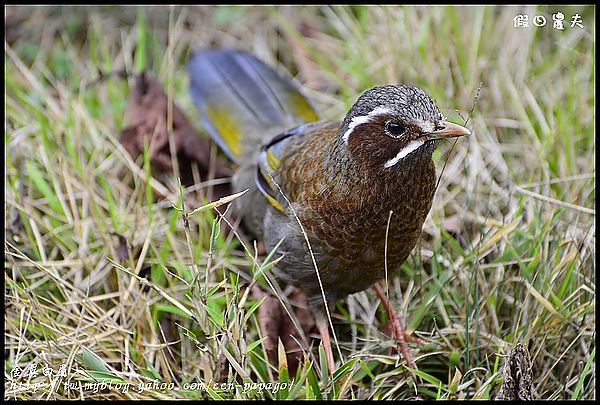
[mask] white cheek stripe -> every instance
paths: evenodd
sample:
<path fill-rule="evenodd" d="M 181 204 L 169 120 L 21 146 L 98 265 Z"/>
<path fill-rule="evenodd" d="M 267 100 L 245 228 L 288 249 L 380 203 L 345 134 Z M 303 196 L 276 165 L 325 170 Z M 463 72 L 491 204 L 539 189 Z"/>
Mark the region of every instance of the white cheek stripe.
<path fill-rule="evenodd" d="M 393 158 L 387 161 L 384 165 L 385 169 L 391 167 L 398 163 L 398 162 L 409 154 L 416 150 L 426 142 L 422 140 L 417 140 L 410 143 L 405 147 Z"/>
<path fill-rule="evenodd" d="M 375 116 L 388 114 L 393 113 L 391 109 L 384 107 L 378 107 L 373 110 L 367 115 L 363 116 L 354 117 L 349 124 L 348 129 L 343 136 L 343 140 L 345 144 L 348 144 L 348 139 L 350 135 L 353 131 L 356 126 L 369 122 Z"/>

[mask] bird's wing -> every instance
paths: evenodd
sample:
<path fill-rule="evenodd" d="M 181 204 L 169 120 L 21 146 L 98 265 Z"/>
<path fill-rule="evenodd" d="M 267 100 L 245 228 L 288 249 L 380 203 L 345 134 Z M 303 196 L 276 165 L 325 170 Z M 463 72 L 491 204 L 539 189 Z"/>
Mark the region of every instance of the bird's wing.
<path fill-rule="evenodd" d="M 275 183 L 276 179 L 279 178 L 278 169 L 280 169 L 282 156 L 289 147 L 294 143 L 303 142 L 305 138 L 319 128 L 328 123 L 322 121 L 314 123 L 305 123 L 275 136 L 265 145 L 261 149 L 256 170 L 255 181 L 258 189 L 270 204 L 277 210 L 283 213 L 288 212 L 281 202 L 285 203 L 281 196 L 282 192 Z"/>
<path fill-rule="evenodd" d="M 211 49 L 194 53 L 187 66 L 191 81 L 190 92 L 206 129 L 221 148 L 234 162 L 239 163 L 256 153 L 259 147 L 274 134 L 304 122 L 315 121 L 319 118 L 310 102 L 301 92 L 299 86 L 289 78 L 283 76 L 250 54 L 230 49 Z"/>

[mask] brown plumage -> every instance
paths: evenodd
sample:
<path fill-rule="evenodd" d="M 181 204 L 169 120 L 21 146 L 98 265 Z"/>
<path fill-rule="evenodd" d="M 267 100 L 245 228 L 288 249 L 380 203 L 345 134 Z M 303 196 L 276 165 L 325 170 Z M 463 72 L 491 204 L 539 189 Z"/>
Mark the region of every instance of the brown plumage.
<path fill-rule="evenodd" d="M 412 159 L 412 170 L 391 170 L 384 172 L 369 164 L 359 168 L 338 160 L 335 152 L 339 145 L 339 123 L 323 123 L 295 140 L 295 145 L 289 145 L 281 157 L 280 165 L 273 178 L 290 202 L 308 237 L 321 277 L 326 297 L 331 302 L 367 288 L 375 282 L 384 278 L 386 233 L 390 220 L 387 244 L 387 266 L 391 276 L 406 258 L 414 246 L 430 208 L 435 184 L 435 169 L 431 159 Z M 285 237 L 278 251 L 285 255 L 277 268 L 281 276 L 293 284 L 302 288 L 316 305 L 322 296 L 308 248 L 298 222 L 292 214 L 270 209 L 265 217 L 263 240 L 269 249 Z M 366 142 L 357 135 L 347 145 L 351 153 L 364 154 L 368 148 L 360 144 Z M 288 203 L 280 194 L 278 200 L 284 207 Z"/>
<path fill-rule="evenodd" d="M 249 55 L 229 50 L 209 51 L 196 55 L 190 64 L 192 75 L 192 92 L 201 111 L 210 111 L 211 105 L 223 105 L 227 96 L 232 110 L 229 117 L 244 130 L 239 135 L 213 130 L 213 136 L 222 144 L 227 138 L 240 152 L 232 158 L 244 157 L 233 180 L 235 191 L 250 189 L 247 198 L 236 201 L 236 212 L 244 218 L 246 226 L 271 250 L 278 246 L 277 253 L 284 255 L 274 270 L 281 278 L 303 290 L 311 302 L 327 353 L 330 369 L 333 363 L 325 314 L 324 298 L 330 306 L 338 299 L 367 288 L 385 277 L 386 267 L 390 277 L 397 271 L 416 243 L 433 200 L 436 178 L 432 155 L 439 139 L 468 135 L 468 129 L 445 121 L 434 101 L 420 88 L 403 85 L 380 86 L 363 92 L 341 123 L 321 121 L 296 125 L 305 120 L 293 108 L 302 97 L 293 83 L 281 77 Z M 391 314 L 397 338 L 402 342 L 405 338 L 397 314 Z M 230 91 L 219 95 L 217 83 L 226 83 Z M 412 365 L 408 350 L 400 344 L 404 357 Z M 255 73 L 262 70 L 267 76 L 255 77 Z M 215 127 L 210 119 L 205 121 L 209 128 Z M 207 82 L 210 74 L 219 79 Z M 265 114 L 256 113 L 260 104 Z M 378 297 L 385 299 L 379 287 Z"/>

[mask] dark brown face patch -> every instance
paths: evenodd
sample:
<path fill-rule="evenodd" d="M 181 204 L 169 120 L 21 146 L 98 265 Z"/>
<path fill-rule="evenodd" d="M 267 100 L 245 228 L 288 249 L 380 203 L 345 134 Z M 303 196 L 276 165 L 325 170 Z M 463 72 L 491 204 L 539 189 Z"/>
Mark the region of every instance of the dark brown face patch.
<path fill-rule="evenodd" d="M 413 140 L 418 139 L 421 129 L 415 124 L 409 120 L 386 114 L 372 117 L 369 121 L 358 125 L 354 127 L 348 138 L 348 149 L 352 157 L 360 167 L 370 170 L 383 170 L 386 163 L 392 159 Z M 390 121 L 398 122 L 403 125 L 406 129 L 403 135 L 393 139 L 386 131 L 386 123 Z"/>

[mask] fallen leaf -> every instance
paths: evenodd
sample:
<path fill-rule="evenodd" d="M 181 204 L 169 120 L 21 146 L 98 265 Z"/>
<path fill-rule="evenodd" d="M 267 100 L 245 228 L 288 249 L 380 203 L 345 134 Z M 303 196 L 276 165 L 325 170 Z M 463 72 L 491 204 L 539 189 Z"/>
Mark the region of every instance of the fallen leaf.
<path fill-rule="evenodd" d="M 302 341 L 293 324 L 283 309 L 284 315 L 280 331 L 280 336 L 286 350 L 288 358 L 288 368 L 291 375 L 295 375 L 298 366 L 303 358 L 301 347 L 296 343 Z M 308 337 L 315 326 L 314 318 L 308 307 L 308 303 L 305 295 L 298 289 L 294 289 L 289 296 L 292 306 L 304 335 Z"/>
<path fill-rule="evenodd" d="M 5 39 L 8 44 L 11 45 L 21 36 L 22 23 L 26 20 L 26 16 L 21 8 L 5 7 Z"/>
<path fill-rule="evenodd" d="M 118 238 L 119 241 L 116 250 L 116 255 L 115 259 L 119 262 L 121 263 L 123 262 L 129 258 L 129 250 L 131 247 L 124 236 L 116 233 L 114 233 Z"/>
<path fill-rule="evenodd" d="M 252 293 L 255 299 L 261 299 L 266 296 L 264 301 L 258 309 L 258 314 L 259 326 L 264 337 L 266 337 L 263 344 L 268 357 L 272 364 L 279 364 L 278 355 L 278 342 L 280 339 L 285 348 L 289 373 L 291 375 L 295 375 L 298 367 L 303 358 L 301 347 L 297 344 L 302 341 L 302 339 L 278 298 L 263 291 L 258 286 L 254 286 Z M 288 298 L 292 304 L 292 308 L 299 322 L 301 328 L 305 336 L 309 336 L 315 325 L 313 314 L 309 311 L 305 295 L 298 289 L 294 289 L 290 294 Z"/>
<path fill-rule="evenodd" d="M 156 79 L 148 72 L 143 72 L 137 77 L 128 102 L 125 120 L 129 125 L 122 130 L 119 139 L 127 151 L 134 159 L 144 151 L 144 142 L 147 141 L 149 146 L 150 160 L 153 170 L 170 172 L 174 170 L 173 159 L 169 142 L 168 118 L 169 101 L 163 89 Z M 218 158 L 213 152 L 211 160 L 212 143 L 208 138 L 200 136 L 194 129 L 178 106 L 173 102 L 172 109 L 172 135 L 177 163 L 181 177 L 182 184 L 189 186 L 194 184 L 192 165 L 196 164 L 202 181 L 212 178 L 231 178 L 232 171 L 225 159 Z M 231 187 L 229 182 L 213 186 L 212 192 L 207 195 L 208 199 L 219 198 L 231 194 Z"/>

